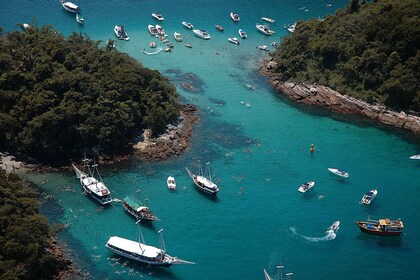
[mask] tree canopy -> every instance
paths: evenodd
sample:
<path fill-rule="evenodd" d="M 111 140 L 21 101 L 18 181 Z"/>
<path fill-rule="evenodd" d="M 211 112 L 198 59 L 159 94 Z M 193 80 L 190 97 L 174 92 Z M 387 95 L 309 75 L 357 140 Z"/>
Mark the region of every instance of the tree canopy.
<path fill-rule="evenodd" d="M 338 10 L 335 15 L 327 16 L 324 20 L 314 19 L 298 22 L 294 33 L 284 38 L 274 56 L 277 63 L 276 71 L 282 74 L 282 79 L 300 82 L 306 82 L 322 84 L 334 89 L 341 93 L 353 96 L 371 102 L 379 102 L 396 109 L 411 110 L 419 112 L 420 106 L 419 77 L 420 53 L 419 49 L 420 43 L 420 2 L 416 0 L 385 0 L 367 1 L 351 0 L 349 4 L 345 10 Z"/>
<path fill-rule="evenodd" d="M 158 72 L 144 67 L 133 58 L 112 48 L 110 43 L 101 47 L 101 42 L 92 40 L 85 35 L 74 33 L 65 38 L 50 26 L 31 27 L 0 36 L 0 148 L 19 153 L 43 162 L 65 161 L 81 155 L 86 150 L 93 150 L 100 154 L 114 155 L 128 152 L 134 139 L 145 128 L 151 128 L 154 134 L 162 133 L 168 124 L 174 122 L 179 116 L 180 104 L 178 95 L 174 86 Z"/>
<path fill-rule="evenodd" d="M 7 174 L 4 170 L 0 169 L 0 279 L 51 279 L 57 264 L 55 256 L 47 251 L 51 234 L 50 224 L 49 226 L 47 219 L 38 213 L 38 194 L 29 187 L 14 174 Z"/>

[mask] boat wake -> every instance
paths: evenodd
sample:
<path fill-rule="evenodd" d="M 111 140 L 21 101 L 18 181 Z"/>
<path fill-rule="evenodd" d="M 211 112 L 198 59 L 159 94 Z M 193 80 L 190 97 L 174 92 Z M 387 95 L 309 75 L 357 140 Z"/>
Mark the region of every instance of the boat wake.
<path fill-rule="evenodd" d="M 165 49 L 162 48 L 158 48 L 157 51 L 153 52 L 149 52 L 145 50 L 142 50 L 142 54 L 143 53 L 147 55 L 155 55 L 159 53 Z"/>
<path fill-rule="evenodd" d="M 314 242 L 327 241 L 334 240 L 336 237 L 336 231 L 335 231 L 332 229 L 328 229 L 325 233 L 326 235 L 322 237 L 312 237 L 299 234 L 297 232 L 296 228 L 292 227 L 290 227 L 290 231 L 295 235 L 299 236 L 306 240 L 310 242 Z"/>

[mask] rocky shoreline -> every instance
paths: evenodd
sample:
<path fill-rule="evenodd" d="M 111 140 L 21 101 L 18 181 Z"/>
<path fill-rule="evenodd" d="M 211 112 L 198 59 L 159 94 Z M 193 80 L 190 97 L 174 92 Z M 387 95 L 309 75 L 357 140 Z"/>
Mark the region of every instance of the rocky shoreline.
<path fill-rule="evenodd" d="M 301 103 L 327 108 L 335 112 L 346 114 L 358 114 L 380 122 L 384 124 L 412 131 L 415 134 L 420 135 L 420 117 L 408 114 L 402 111 L 398 112 L 391 110 L 385 106 L 380 104 L 370 104 L 364 101 L 351 97 L 343 95 L 325 86 L 316 84 L 298 84 L 287 81 L 283 83 L 279 74 L 272 72 L 276 63 L 272 58 L 262 60 L 260 72 L 270 78 L 270 82 L 277 91 L 283 93 L 291 99 Z"/>
<path fill-rule="evenodd" d="M 196 106 L 190 104 L 186 104 L 182 106 L 181 114 L 178 125 L 168 125 L 167 129 L 165 133 L 156 138 L 150 138 L 151 132 L 147 130 L 143 133 L 143 140 L 134 145 L 135 155 L 141 159 L 148 160 L 154 160 L 159 161 L 167 159 L 173 156 L 181 155 L 189 146 L 189 139 L 192 133 L 193 125 L 200 119 L 197 115 L 198 109 Z"/>

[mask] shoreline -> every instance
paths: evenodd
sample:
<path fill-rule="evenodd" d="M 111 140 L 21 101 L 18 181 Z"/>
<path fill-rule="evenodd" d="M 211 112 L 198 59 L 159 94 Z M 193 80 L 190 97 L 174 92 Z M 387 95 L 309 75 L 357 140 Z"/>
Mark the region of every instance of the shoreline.
<path fill-rule="evenodd" d="M 402 111 L 398 112 L 392 110 L 381 104 L 370 104 L 364 101 L 349 96 L 343 95 L 326 86 L 315 84 L 299 84 L 287 81 L 282 82 L 279 74 L 271 71 L 275 66 L 276 62 L 270 57 L 261 60 L 260 73 L 270 78 L 270 84 L 275 88 L 277 92 L 284 94 L 291 99 L 299 103 L 309 104 L 308 105 L 326 108 L 334 112 L 346 115 L 346 114 L 361 115 L 384 124 L 393 126 L 399 128 L 409 130 L 415 134 L 420 136 L 420 117 L 408 114 Z"/>

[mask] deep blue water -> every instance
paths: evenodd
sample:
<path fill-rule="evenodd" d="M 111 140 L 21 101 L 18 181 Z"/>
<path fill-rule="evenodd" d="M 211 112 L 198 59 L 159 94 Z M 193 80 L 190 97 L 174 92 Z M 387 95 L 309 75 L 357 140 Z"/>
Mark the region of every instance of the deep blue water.
<path fill-rule="evenodd" d="M 420 140 L 408 137 L 408 133 L 384 128 L 369 121 L 334 115 L 321 110 L 295 104 L 275 93 L 265 78 L 257 73 L 260 59 L 268 55 L 255 47 L 277 41 L 289 34 L 282 26 L 303 19 L 323 17 L 346 5 L 346 1 L 226 1 L 190 0 L 172 1 L 108 0 L 74 0 L 80 5 L 86 21 L 84 26 L 77 25 L 73 15 L 63 10 L 58 0 L 34 1 L 0 1 L 1 24 L 5 32 L 14 30 L 17 23 L 30 22 L 36 17 L 39 25 L 50 24 L 66 36 L 73 31 L 85 33 L 96 41 L 114 38 L 113 29 L 115 24 L 125 24 L 131 40 L 117 43 L 117 48 L 133 56 L 146 66 L 160 71 L 175 83 L 183 100 L 198 105 L 201 121 L 196 125 L 189 150 L 182 156 L 160 163 L 147 163 L 134 160 L 111 167 L 100 167 L 104 180 L 114 196 L 120 198 L 130 195 L 144 199 L 161 221 L 141 228 L 148 244 L 157 245 L 157 231 L 163 228 L 168 253 L 197 263 L 195 265 L 175 266 L 165 269 L 152 269 L 118 257 L 105 249 L 104 245 L 110 236 L 117 235 L 136 240 L 136 227 L 133 220 L 118 203 L 104 209 L 82 194 L 78 181 L 71 170 L 59 174 L 31 175 L 30 179 L 39 185 L 45 193 L 54 194 L 54 201 L 43 204 L 42 209 L 52 222 L 60 221 L 69 227 L 60 235 L 68 244 L 81 265 L 96 279 L 263 279 L 264 268 L 274 275 L 276 265 L 281 262 L 294 272 L 293 279 L 366 279 L 372 275 L 377 278 L 417 279 L 420 272 L 418 261 L 420 256 L 419 195 L 419 162 L 411 161 L 407 157 L 420 152 Z M 185 48 L 182 43 L 175 43 L 174 52 L 148 56 L 140 53 L 153 39 L 148 35 L 147 24 L 157 24 L 150 14 L 156 11 L 166 16 L 162 25 L 170 36 L 176 31 L 193 44 L 193 49 Z M 365 218 L 369 215 L 373 217 L 403 218 L 406 228 L 401 238 L 378 238 L 361 233 L 353 221 Z M 221 189 L 215 200 L 196 190 L 184 169 L 185 165 L 194 169 L 198 161 L 211 163 Z M 269 38 L 257 32 L 254 24 L 263 16 L 274 18 L 277 22 L 270 27 L 277 33 Z M 213 38 L 208 41 L 199 40 L 181 25 L 181 21 L 190 21 L 198 28 L 208 30 Z M 358 203 L 363 194 L 374 187 L 378 189 L 378 196 L 369 207 Z M 351 175 L 347 180 L 338 180 L 326 171 L 329 166 L 346 169 Z M 237 36 L 239 27 L 248 31 L 248 38 L 238 46 L 228 43 L 227 38 Z M 177 193 L 168 192 L 165 181 L 168 175 L 175 176 L 179 189 Z M 325 230 L 336 220 L 340 220 L 341 226 L 335 238 L 326 235 Z M 297 192 L 299 185 L 310 180 L 316 181 L 315 187 L 304 195 Z M 179 81 L 187 81 L 197 88 L 196 92 L 185 91 Z M 235 23 L 228 17 L 231 10 L 241 15 L 241 23 Z M 226 29 L 223 33 L 216 30 L 214 24 L 220 24 Z M 315 154 L 308 153 L 311 142 L 315 144 Z M 255 90 L 248 89 L 246 84 L 254 84 Z M 42 185 L 45 175 L 49 182 Z M 70 186 L 66 191 L 59 186 Z"/>

